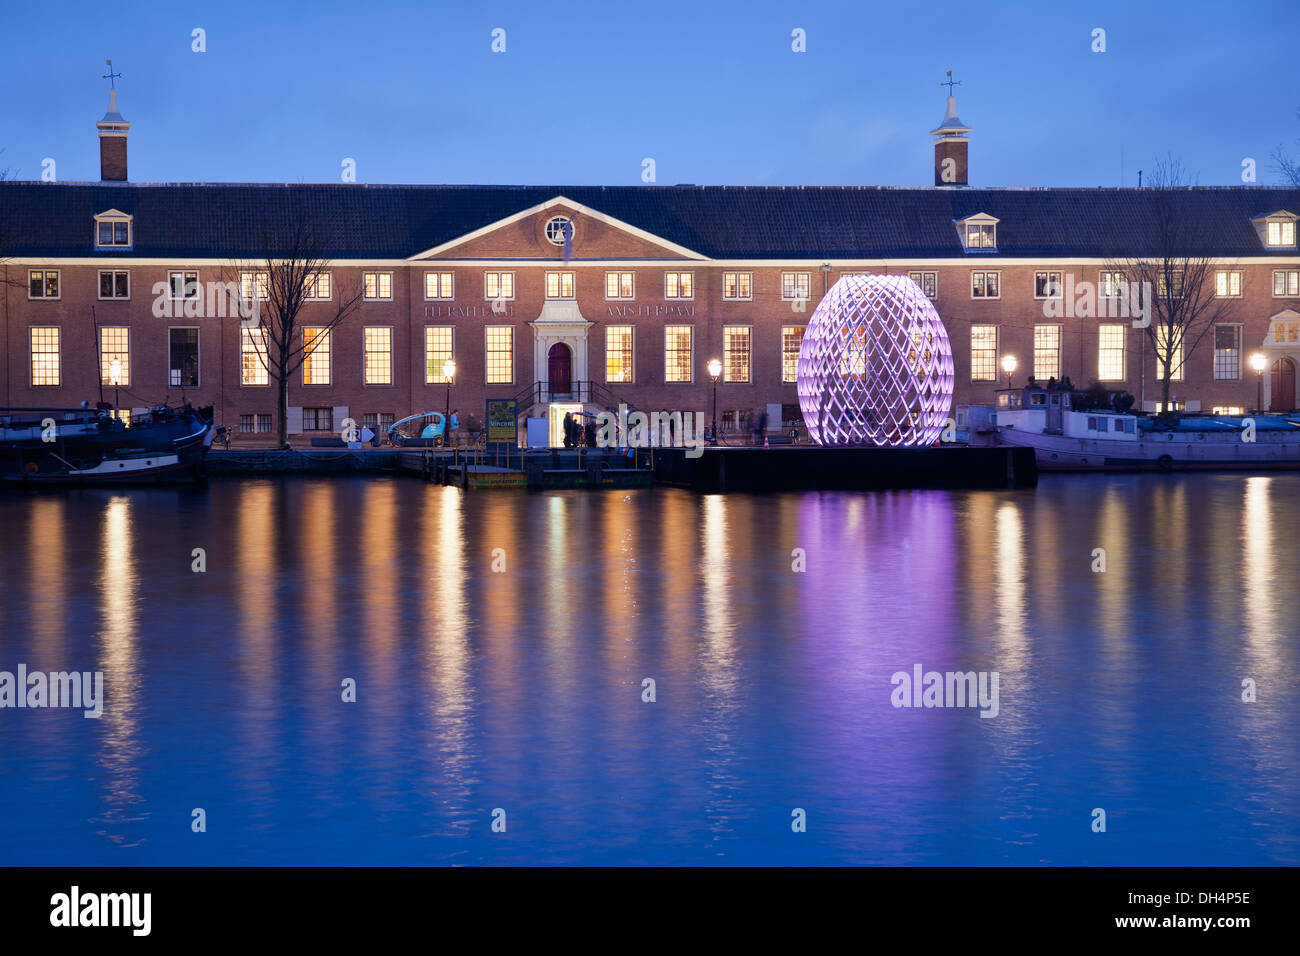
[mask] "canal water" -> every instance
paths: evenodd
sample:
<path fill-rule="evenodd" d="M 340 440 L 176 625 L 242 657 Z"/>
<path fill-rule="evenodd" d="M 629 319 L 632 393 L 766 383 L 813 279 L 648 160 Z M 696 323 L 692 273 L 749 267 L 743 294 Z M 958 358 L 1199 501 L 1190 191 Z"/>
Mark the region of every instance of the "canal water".
<path fill-rule="evenodd" d="M 699 496 L 678 490 L 469 494 L 408 479 L 214 480 L 206 490 L 88 490 L 0 496 L 0 671 L 103 671 L 105 701 L 98 720 L 73 709 L 0 708 L 0 864 L 1300 864 L 1299 476 L 1047 476 L 1036 490 Z M 920 672 L 998 674 L 997 706 L 904 707 L 893 675 Z"/>

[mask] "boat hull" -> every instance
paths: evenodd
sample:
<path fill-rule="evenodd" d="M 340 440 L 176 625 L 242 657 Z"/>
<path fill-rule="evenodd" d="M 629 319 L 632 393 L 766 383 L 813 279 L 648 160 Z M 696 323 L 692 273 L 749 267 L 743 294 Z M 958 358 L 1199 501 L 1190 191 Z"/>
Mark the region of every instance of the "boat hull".
<path fill-rule="evenodd" d="M 129 428 L 89 417 L 67 419 L 57 417 L 57 412 L 11 413 L 0 431 L 0 483 L 10 486 L 77 485 L 197 482 L 206 479 L 206 458 L 213 436 L 212 422 L 199 411 L 187 408 Z"/>
<path fill-rule="evenodd" d="M 1294 437 L 1260 433 L 1255 442 L 1245 442 L 1235 435 L 1229 436 L 1208 435 L 1189 439 L 1167 433 L 1141 440 L 1109 440 L 1029 433 L 1012 428 L 998 427 L 996 438 L 999 445 L 1034 448 L 1039 469 L 1045 471 L 1223 471 L 1300 470 L 1300 442 Z"/>

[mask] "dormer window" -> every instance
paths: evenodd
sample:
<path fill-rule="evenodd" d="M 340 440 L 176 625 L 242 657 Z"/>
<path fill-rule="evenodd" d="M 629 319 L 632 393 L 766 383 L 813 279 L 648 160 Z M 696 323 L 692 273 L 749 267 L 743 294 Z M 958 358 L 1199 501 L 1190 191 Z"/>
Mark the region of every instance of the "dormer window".
<path fill-rule="evenodd" d="M 132 247 L 132 217 L 114 209 L 95 216 L 95 247 L 103 249 L 128 248 Z"/>
<path fill-rule="evenodd" d="M 996 236 L 997 219 L 989 215 L 981 213 L 956 222 L 964 248 L 969 251 L 995 250 L 997 245 Z"/>
<path fill-rule="evenodd" d="M 1271 247 L 1280 246 L 1293 248 L 1296 244 L 1296 221 L 1267 221 L 1267 245 Z"/>
<path fill-rule="evenodd" d="M 1280 209 L 1275 211 L 1255 217 L 1252 222 L 1262 243 L 1268 248 L 1279 249 L 1296 249 L 1296 230 L 1297 215 L 1289 210 Z"/>

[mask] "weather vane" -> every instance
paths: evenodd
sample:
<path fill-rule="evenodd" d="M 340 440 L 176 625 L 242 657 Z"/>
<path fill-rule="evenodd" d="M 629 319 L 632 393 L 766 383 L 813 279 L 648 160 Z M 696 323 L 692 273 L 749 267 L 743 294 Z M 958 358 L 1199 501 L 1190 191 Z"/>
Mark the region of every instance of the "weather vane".
<path fill-rule="evenodd" d="M 111 88 L 115 89 L 115 79 L 120 77 L 122 74 L 113 72 L 112 59 L 105 60 L 106 62 L 110 73 L 104 75 L 102 78 L 106 78 L 110 79 Z"/>
<path fill-rule="evenodd" d="M 952 81 L 952 70 L 947 71 L 948 81 L 941 81 L 940 85 L 947 85 L 949 88 L 949 95 L 952 96 L 952 87 L 956 85 L 961 85 L 961 81 Z"/>

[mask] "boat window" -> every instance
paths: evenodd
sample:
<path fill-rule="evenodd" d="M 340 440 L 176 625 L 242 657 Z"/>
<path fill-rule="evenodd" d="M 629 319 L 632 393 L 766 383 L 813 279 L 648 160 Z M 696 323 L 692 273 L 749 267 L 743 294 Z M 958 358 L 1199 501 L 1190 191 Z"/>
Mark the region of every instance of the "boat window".
<path fill-rule="evenodd" d="M 1046 405 L 1046 396 L 1041 393 L 1031 393 L 1031 405 Z"/>
<path fill-rule="evenodd" d="M 1050 402 L 1053 406 L 1060 404 L 1060 395 L 1052 395 Z"/>
<path fill-rule="evenodd" d="M 1108 420 L 1105 418 L 1098 418 L 1097 431 L 1104 432 L 1108 431 Z"/>
<path fill-rule="evenodd" d="M 1091 416 L 1087 418 L 1087 428 L 1090 430 L 1097 430 L 1097 418 Z"/>

